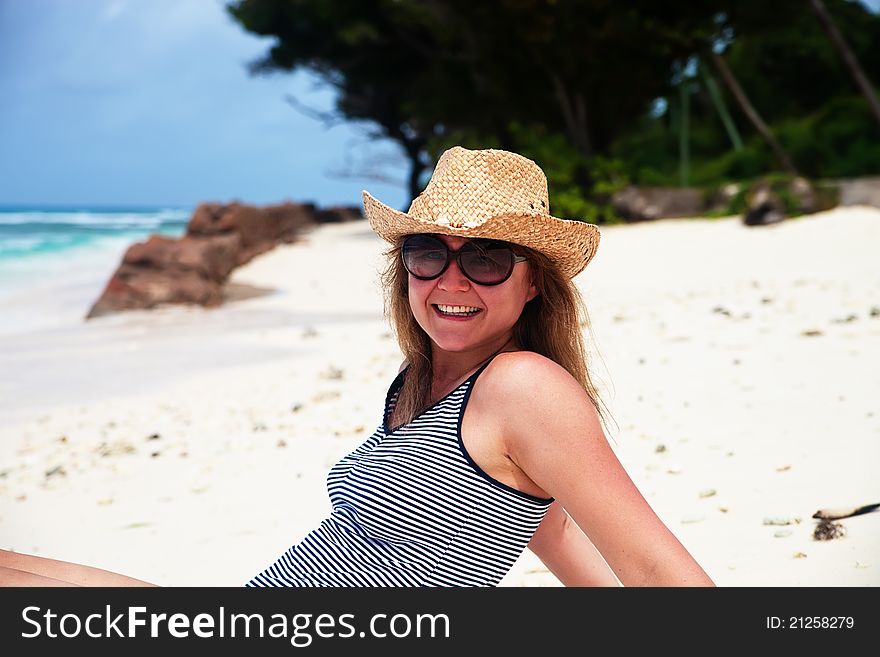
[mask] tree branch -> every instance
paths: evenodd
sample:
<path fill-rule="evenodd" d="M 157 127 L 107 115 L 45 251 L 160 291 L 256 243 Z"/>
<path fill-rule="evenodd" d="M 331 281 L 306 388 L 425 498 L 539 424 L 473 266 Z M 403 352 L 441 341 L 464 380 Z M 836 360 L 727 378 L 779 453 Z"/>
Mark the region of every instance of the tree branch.
<path fill-rule="evenodd" d="M 307 106 L 299 101 L 293 96 L 285 96 L 285 101 L 302 114 L 306 116 L 322 123 L 326 129 L 345 122 L 345 117 L 336 112 L 315 109 Z"/>

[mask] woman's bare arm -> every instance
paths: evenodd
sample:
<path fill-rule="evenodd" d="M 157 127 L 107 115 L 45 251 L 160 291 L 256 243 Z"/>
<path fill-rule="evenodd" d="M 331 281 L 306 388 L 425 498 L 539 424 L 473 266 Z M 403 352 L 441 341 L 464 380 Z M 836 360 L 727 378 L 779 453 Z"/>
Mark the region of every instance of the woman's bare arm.
<path fill-rule="evenodd" d="M 559 502 L 553 502 L 529 544 L 530 549 L 566 587 L 618 587 L 620 583 L 599 552 L 580 528 L 571 519 Z"/>
<path fill-rule="evenodd" d="M 619 580 L 626 586 L 714 586 L 712 580 L 656 514 L 631 480 L 605 438 L 595 409 L 586 393 L 572 376 L 555 362 L 536 354 L 522 352 L 503 362 L 504 368 L 493 379 L 497 388 L 494 392 L 506 420 L 504 432 L 508 456 L 531 480 L 559 502 L 598 549 Z"/>

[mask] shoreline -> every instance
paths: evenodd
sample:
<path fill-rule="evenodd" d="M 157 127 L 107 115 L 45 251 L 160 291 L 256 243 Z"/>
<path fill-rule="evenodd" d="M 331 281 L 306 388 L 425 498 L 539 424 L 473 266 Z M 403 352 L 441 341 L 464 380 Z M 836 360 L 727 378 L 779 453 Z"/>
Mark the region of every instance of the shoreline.
<path fill-rule="evenodd" d="M 380 421 L 382 402 L 401 360 L 385 319 L 376 276 L 384 244 L 364 222 L 320 226 L 295 244 L 277 247 L 233 272 L 229 285 L 231 302 L 216 310 L 173 306 L 79 321 L 61 321 L 47 328 L 4 335 L 0 366 L 14 374 L 0 388 L 0 547 L 94 565 L 165 585 L 239 586 L 315 525 L 329 509 L 323 480 L 330 465 L 369 436 Z M 856 207 L 796 218 L 769 227 L 745 228 L 737 219 L 665 220 L 604 228 L 596 260 L 577 279 L 592 320 L 591 371 L 614 420 L 608 439 L 651 506 L 720 586 L 879 586 L 880 515 L 877 511 L 841 521 L 849 535 L 828 542 L 812 541 L 812 513 L 820 508 L 878 503 L 873 464 L 880 462 L 880 382 L 871 368 L 880 355 L 880 279 L 874 251 L 880 240 L 880 210 Z M 558 581 L 527 550 L 501 586 L 558 586 Z M 51 307 L 59 293 L 50 291 L 29 308 Z M 790 525 L 764 525 L 764 520 L 782 518 Z M 330 275 L 327 263 L 338 263 L 339 275 Z"/>

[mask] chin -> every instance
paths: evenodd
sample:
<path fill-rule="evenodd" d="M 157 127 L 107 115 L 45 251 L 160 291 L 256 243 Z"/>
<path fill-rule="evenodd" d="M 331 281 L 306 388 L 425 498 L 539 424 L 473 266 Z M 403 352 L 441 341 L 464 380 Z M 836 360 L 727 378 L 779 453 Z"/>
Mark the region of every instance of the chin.
<path fill-rule="evenodd" d="M 433 344 L 440 350 L 448 352 L 463 352 L 477 345 L 473 340 L 449 339 L 437 338 L 428 334 Z"/>

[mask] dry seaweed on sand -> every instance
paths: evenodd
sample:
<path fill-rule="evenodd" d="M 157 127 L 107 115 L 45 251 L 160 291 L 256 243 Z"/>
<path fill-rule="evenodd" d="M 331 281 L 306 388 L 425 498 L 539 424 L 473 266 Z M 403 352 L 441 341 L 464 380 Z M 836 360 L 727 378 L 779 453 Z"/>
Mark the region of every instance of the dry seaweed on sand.
<path fill-rule="evenodd" d="M 821 520 L 814 529 L 813 536 L 814 540 L 830 540 L 844 537 L 846 534 L 846 528 L 840 523 L 836 523 L 829 520 Z"/>

